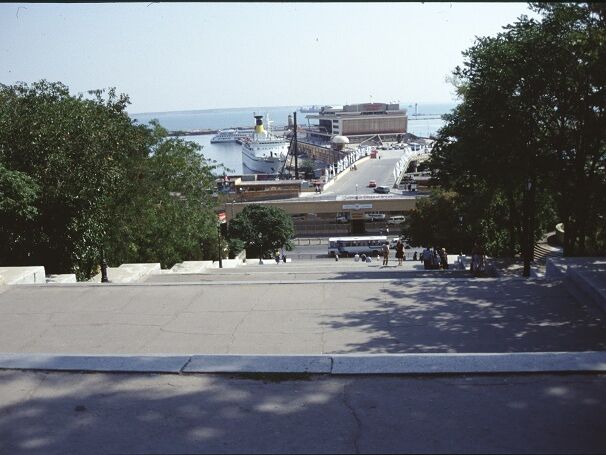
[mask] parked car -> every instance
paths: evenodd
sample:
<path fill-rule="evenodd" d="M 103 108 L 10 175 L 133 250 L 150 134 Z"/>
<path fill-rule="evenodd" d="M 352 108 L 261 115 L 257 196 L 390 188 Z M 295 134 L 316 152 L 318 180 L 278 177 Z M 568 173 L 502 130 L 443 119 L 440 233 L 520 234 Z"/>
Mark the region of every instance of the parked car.
<path fill-rule="evenodd" d="M 370 180 L 368 184 L 369 189 L 370 188 L 373 188 L 377 186 L 376 181 L 374 180 Z"/>
<path fill-rule="evenodd" d="M 386 222 L 389 224 L 400 224 L 405 222 L 405 216 L 401 215 L 395 215 L 397 216 L 393 216 Z"/>
<path fill-rule="evenodd" d="M 386 194 L 390 193 L 390 187 L 386 186 L 377 186 L 374 188 L 374 192 L 379 193 Z"/>

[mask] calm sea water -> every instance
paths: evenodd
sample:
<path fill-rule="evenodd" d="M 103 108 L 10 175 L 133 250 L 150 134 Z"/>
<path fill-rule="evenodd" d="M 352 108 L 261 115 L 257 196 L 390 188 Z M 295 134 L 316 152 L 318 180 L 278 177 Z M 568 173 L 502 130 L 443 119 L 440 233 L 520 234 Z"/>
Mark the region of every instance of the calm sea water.
<path fill-rule="evenodd" d="M 288 115 L 298 110 L 300 106 L 285 106 L 281 107 L 256 107 L 183 111 L 130 114 L 131 118 L 144 125 L 154 118 L 164 127 L 169 130 L 218 129 L 223 129 L 237 127 L 247 127 L 252 128 L 254 124 L 254 113 L 266 116 L 273 122 L 273 126 L 282 126 L 287 125 Z M 222 165 L 228 169 L 227 173 L 242 174 L 241 145 L 234 143 L 210 144 L 213 135 L 201 135 L 199 136 L 187 136 L 182 139 L 197 143 L 203 146 L 202 154 L 212 162 Z M 427 137 L 435 132 L 443 125 L 443 121 L 439 119 L 429 120 L 411 120 L 411 116 L 414 112 L 414 106 L 402 103 L 401 107 L 409 109 L 409 122 L 408 131 L 418 136 Z M 418 114 L 426 114 L 441 115 L 449 112 L 455 105 L 454 103 L 436 104 L 417 104 Z M 302 124 L 309 124 L 304 113 L 297 112 L 297 123 Z"/>

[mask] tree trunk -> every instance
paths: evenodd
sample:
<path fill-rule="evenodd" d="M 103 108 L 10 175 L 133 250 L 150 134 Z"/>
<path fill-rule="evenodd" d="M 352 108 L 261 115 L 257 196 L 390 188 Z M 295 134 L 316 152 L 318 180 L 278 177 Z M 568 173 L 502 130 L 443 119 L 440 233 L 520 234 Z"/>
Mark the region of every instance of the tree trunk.
<path fill-rule="evenodd" d="M 508 228 L 508 236 L 509 234 L 508 244 L 509 254 L 512 259 L 516 253 L 516 237 L 517 235 L 516 228 L 518 221 L 517 212 L 515 202 L 513 195 L 513 191 L 507 191 L 507 196 L 509 213 Z"/>

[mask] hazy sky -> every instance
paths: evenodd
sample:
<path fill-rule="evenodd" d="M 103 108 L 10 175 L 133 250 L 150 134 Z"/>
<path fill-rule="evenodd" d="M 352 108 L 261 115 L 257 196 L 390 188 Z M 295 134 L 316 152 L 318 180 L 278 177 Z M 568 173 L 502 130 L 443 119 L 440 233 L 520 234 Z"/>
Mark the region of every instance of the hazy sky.
<path fill-rule="evenodd" d="M 211 108 L 355 103 L 372 101 L 431 102 L 449 102 L 453 101 L 452 86 L 444 80 L 462 60 L 461 52 L 472 45 L 476 36 L 494 35 L 522 14 L 532 15 L 525 3 L 168 3 L 46 4 L 0 3 L 0 82 L 6 84 L 22 81 L 29 83 L 41 79 L 64 82 L 73 93 L 112 86 L 131 96 L 130 113 Z"/>

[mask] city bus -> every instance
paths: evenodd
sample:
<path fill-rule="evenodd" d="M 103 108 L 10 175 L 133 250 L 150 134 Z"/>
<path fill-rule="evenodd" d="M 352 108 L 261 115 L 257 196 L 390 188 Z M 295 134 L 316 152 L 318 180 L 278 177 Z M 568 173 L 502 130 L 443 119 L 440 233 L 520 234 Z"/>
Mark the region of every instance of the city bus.
<path fill-rule="evenodd" d="M 341 256 L 346 256 L 365 253 L 368 254 L 376 255 L 380 253 L 383 244 L 387 243 L 387 236 L 350 236 L 348 237 L 330 237 L 328 243 L 328 255 L 334 257 L 337 252 Z"/>

